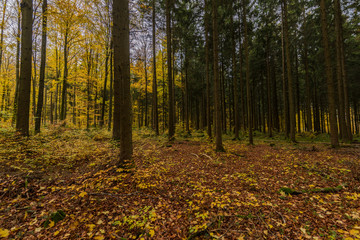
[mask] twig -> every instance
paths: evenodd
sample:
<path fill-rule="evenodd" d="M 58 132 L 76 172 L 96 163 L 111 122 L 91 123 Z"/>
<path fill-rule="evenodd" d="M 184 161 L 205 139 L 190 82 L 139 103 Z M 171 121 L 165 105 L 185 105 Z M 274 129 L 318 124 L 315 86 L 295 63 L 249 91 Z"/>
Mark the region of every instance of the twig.
<path fill-rule="evenodd" d="M 214 159 L 209 156 L 209 155 L 202 153 L 200 154 L 210 159 L 211 160 L 212 160 Z"/>
<path fill-rule="evenodd" d="M 196 154 L 195 153 L 191 153 L 191 155 L 193 155 L 197 157 L 198 158 L 200 157 Z"/>

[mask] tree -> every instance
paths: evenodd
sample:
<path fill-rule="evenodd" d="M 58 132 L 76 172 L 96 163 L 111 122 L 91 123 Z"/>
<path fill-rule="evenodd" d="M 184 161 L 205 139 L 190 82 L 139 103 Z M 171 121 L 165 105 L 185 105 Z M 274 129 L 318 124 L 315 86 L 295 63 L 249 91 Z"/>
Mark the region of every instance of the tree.
<path fill-rule="evenodd" d="M 155 130 L 155 134 L 159 136 L 159 131 L 158 110 L 158 104 L 157 83 L 157 75 L 156 66 L 157 68 L 156 61 L 156 4 L 156 0 L 152 0 L 152 35 L 153 55 L 153 90 L 152 88 L 153 93 L 152 97 L 153 97 L 152 109 L 153 129 Z"/>
<path fill-rule="evenodd" d="M 292 142 L 296 142 L 295 135 L 296 127 L 295 110 L 295 106 L 293 88 L 292 69 L 291 64 L 290 51 L 290 47 L 288 29 L 288 18 L 287 1 L 289 0 L 283 0 L 283 5 L 284 19 L 283 17 L 284 25 L 284 34 L 285 46 L 286 58 L 287 74 L 288 80 L 289 106 L 290 134 L 290 139 Z"/>
<path fill-rule="evenodd" d="M 131 105 L 130 82 L 130 46 L 129 15 L 129 0 L 118 0 L 113 2 L 113 35 L 114 57 L 114 128 L 116 124 L 120 124 L 120 166 L 124 165 L 127 161 L 131 160 L 133 151 L 132 140 L 132 114 Z"/>
<path fill-rule="evenodd" d="M 210 99 L 210 62 L 209 58 L 210 46 L 209 48 L 210 43 L 209 34 L 209 21 L 208 4 L 208 0 L 204 0 L 205 9 L 204 7 L 205 14 L 204 18 L 205 32 L 205 64 L 206 70 L 205 68 L 206 74 L 206 107 L 207 127 L 207 133 L 209 138 L 212 138 L 211 119 L 211 111 L 210 104 L 211 106 Z"/>
<path fill-rule="evenodd" d="M 43 0 L 42 11 L 43 11 L 42 16 L 43 20 L 42 27 L 42 36 L 41 57 L 40 75 L 39 84 L 39 89 L 37 107 L 36 115 L 35 120 L 35 133 L 40 133 L 41 119 L 43 107 L 44 96 L 45 74 L 46 56 L 47 34 L 47 0 Z"/>
<path fill-rule="evenodd" d="M 335 92 L 332 70 L 330 54 L 329 42 L 328 38 L 327 21 L 326 7 L 325 0 L 320 0 L 321 22 L 322 35 L 322 39 L 324 51 L 325 67 L 327 86 L 328 94 L 327 92 L 329 106 L 330 124 L 330 129 L 331 143 L 332 147 L 339 147 L 338 135 L 338 131 L 336 115 Z"/>
<path fill-rule="evenodd" d="M 29 122 L 30 100 L 31 82 L 32 60 L 32 34 L 33 12 L 33 0 L 23 0 L 21 4 L 22 19 L 21 50 L 21 60 L 19 88 L 18 104 L 17 111 L 16 130 L 20 135 L 25 136 L 29 136 Z"/>
<path fill-rule="evenodd" d="M 168 76 L 168 92 L 169 96 L 168 100 L 169 110 L 168 108 L 169 114 L 168 119 L 169 127 L 168 125 L 169 131 L 168 135 L 169 141 L 170 141 L 174 140 L 175 130 L 175 116 L 174 95 L 173 86 L 172 59 L 172 47 L 171 26 L 171 0 L 166 0 L 166 26 L 167 48 L 167 54 Z"/>
<path fill-rule="evenodd" d="M 336 72 L 338 88 L 339 106 L 339 116 L 340 130 L 341 136 L 344 141 L 348 142 L 352 140 L 351 124 L 350 117 L 350 111 L 348 95 L 347 85 L 346 71 L 345 66 L 344 48 L 342 28 L 342 22 L 341 17 L 342 19 L 340 0 L 334 0 L 335 16 L 335 22 L 336 44 Z"/>
<path fill-rule="evenodd" d="M 247 2 L 246 0 L 243 4 L 243 14 L 244 34 L 244 46 L 245 54 L 246 74 L 246 80 L 247 110 L 248 122 L 249 140 L 249 144 L 253 145 L 253 121 L 252 106 L 252 102 L 250 84 L 250 72 L 249 51 L 249 37 L 248 33 L 247 12 Z"/>
<path fill-rule="evenodd" d="M 222 133 L 221 102 L 221 91 L 219 75 L 219 69 L 218 36 L 218 7 L 217 2 L 216 0 L 212 0 L 212 14 L 213 36 L 213 54 L 214 82 L 215 116 L 215 126 L 216 146 L 216 150 L 219 151 L 224 151 L 224 149 L 222 141 Z"/>

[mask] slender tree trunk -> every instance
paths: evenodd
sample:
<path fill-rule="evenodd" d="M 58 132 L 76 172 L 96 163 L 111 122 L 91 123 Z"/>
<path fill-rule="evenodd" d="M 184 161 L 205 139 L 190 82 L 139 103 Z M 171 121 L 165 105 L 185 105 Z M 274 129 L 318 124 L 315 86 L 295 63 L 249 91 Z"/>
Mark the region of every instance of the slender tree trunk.
<path fill-rule="evenodd" d="M 5 17 L 7 6 L 7 0 L 5 0 L 3 4 L 2 10 L 3 9 L 1 22 L 0 29 L 0 72 L 1 74 L 2 67 L 3 51 L 4 41 L 4 37 L 5 21 Z"/>
<path fill-rule="evenodd" d="M 19 88 L 20 70 L 20 47 L 21 27 L 21 15 L 20 4 L 20 0 L 17 0 L 18 8 L 17 27 L 16 44 L 17 42 L 16 57 L 16 82 L 15 91 L 14 104 L 14 108 L 13 115 L 12 124 L 15 124 L 16 120 L 17 109 L 18 103 Z"/>
<path fill-rule="evenodd" d="M 324 52 L 325 64 L 326 74 L 328 93 L 329 110 L 330 116 L 330 126 L 331 144 L 334 148 L 339 146 L 338 135 L 338 131 L 336 115 L 335 92 L 333 80 L 331 61 L 330 54 L 328 35 L 327 28 L 327 21 L 326 11 L 325 0 L 320 0 L 321 21 L 322 37 Z"/>
<path fill-rule="evenodd" d="M 67 26 L 66 29 L 64 39 L 64 66 L 63 79 L 62 94 L 62 98 L 60 114 L 60 120 L 62 120 L 62 121 L 66 119 L 67 103 L 67 89 L 68 85 L 67 81 L 68 71 L 68 38 L 69 30 Z"/>
<path fill-rule="evenodd" d="M 169 140 L 170 141 L 174 140 L 175 130 L 174 104 L 173 86 L 172 73 L 172 50 L 171 23 L 171 6 L 170 0 L 166 0 L 166 25 L 167 47 L 167 57 L 168 73 L 168 77 L 169 105 L 169 110 L 168 108 L 169 114 L 169 132 L 168 136 Z"/>
<path fill-rule="evenodd" d="M 102 105 L 100 122 L 100 126 L 102 127 L 104 126 L 105 116 L 105 112 L 107 96 L 107 84 L 109 69 L 108 69 L 110 53 L 110 48 L 108 43 L 107 42 L 105 49 L 106 49 L 105 64 L 105 69 L 104 84 L 103 88 Z"/>
<path fill-rule="evenodd" d="M 244 45 L 245 53 L 246 73 L 246 80 L 247 104 L 248 122 L 249 140 L 249 144 L 253 145 L 253 121 L 252 106 L 252 102 L 250 84 L 250 73 L 249 52 L 249 39 L 248 34 L 247 13 L 247 1 L 245 1 L 243 7 L 243 14 L 244 34 L 245 40 Z"/>
<path fill-rule="evenodd" d="M 288 22 L 287 18 L 288 13 L 287 6 L 287 1 L 289 0 L 283 0 L 284 14 L 284 30 L 285 50 L 286 54 L 287 74 L 288 80 L 289 102 L 289 109 L 290 131 L 290 139 L 292 142 L 296 142 L 295 136 L 296 128 L 296 122 L 295 105 L 293 89 L 292 69 L 291 68 L 290 47 L 289 37 L 288 30 Z"/>
<path fill-rule="evenodd" d="M 215 129 L 216 137 L 216 150 L 219 151 L 224 151 L 224 149 L 222 141 L 222 127 L 221 110 L 222 112 L 221 105 L 221 88 L 219 76 L 219 72 L 218 39 L 218 24 L 217 19 L 218 11 L 217 0 L 212 0 L 212 11 L 213 17 L 212 15 L 213 35 L 213 60 L 214 82 L 215 116 L 215 125 L 216 131 Z"/>
<path fill-rule="evenodd" d="M 33 4 L 32 0 L 23 0 L 21 5 L 22 19 L 21 49 L 21 66 L 20 71 L 19 92 L 17 113 L 16 130 L 20 135 L 25 136 L 29 136 L 29 122 L 30 102 L 31 82 L 32 60 L 32 29 L 33 17 L 32 19 L 33 11 Z"/>
<path fill-rule="evenodd" d="M 303 9 L 303 13 L 304 21 L 303 26 L 304 31 L 303 35 L 304 39 L 304 61 L 305 77 L 306 97 L 306 120 L 307 118 L 306 125 L 306 131 L 313 131 L 312 124 L 311 99 L 312 97 L 311 92 L 311 88 L 309 75 L 308 56 L 308 41 L 307 36 L 308 38 L 307 28 L 307 24 L 306 17 L 305 8 Z"/>
<path fill-rule="evenodd" d="M 145 80 L 145 127 L 148 127 L 148 80 L 147 63 L 147 46 L 145 46 L 144 49 L 144 64 Z"/>
<path fill-rule="evenodd" d="M 39 91 L 38 96 L 37 109 L 35 119 L 35 133 L 39 133 L 40 132 L 41 122 L 41 118 L 43 107 L 44 90 L 45 80 L 45 76 L 46 56 L 47 34 L 47 0 L 43 0 L 42 11 L 43 11 L 42 18 L 43 16 L 42 31 L 42 36 L 41 57 L 40 73 L 39 84 Z"/>
<path fill-rule="evenodd" d="M 92 61 L 92 51 L 91 46 L 87 47 L 89 48 L 87 52 L 87 101 L 86 122 L 86 129 L 88 130 L 90 127 L 90 114 L 91 96 L 91 79 Z"/>
<path fill-rule="evenodd" d="M 184 94 L 184 110 L 185 116 L 186 130 L 187 134 L 191 135 L 190 130 L 189 113 L 189 103 L 188 86 L 188 61 L 187 50 L 185 50 L 185 69 Z"/>
<path fill-rule="evenodd" d="M 238 82 L 236 64 L 236 46 L 235 31 L 233 19 L 233 13 L 230 17 L 232 33 L 231 35 L 232 39 L 232 73 L 234 101 L 234 129 L 235 139 L 239 139 L 239 125 L 240 127 L 239 120 L 239 109 L 238 102 L 239 104 L 238 89 Z M 233 8 L 234 6 L 232 3 L 231 7 Z"/>
<path fill-rule="evenodd" d="M 152 3 L 153 10 L 152 13 L 152 29 L 153 37 L 152 35 L 153 51 L 153 100 L 152 112 L 153 122 L 153 128 L 157 137 L 159 134 L 159 130 L 158 109 L 158 100 L 157 79 L 157 71 L 156 66 L 157 68 L 156 61 L 156 7 L 155 2 L 157 0 L 153 0 Z"/>
<path fill-rule="evenodd" d="M 109 109 L 108 126 L 108 130 L 110 131 L 111 129 L 113 109 L 113 74 L 113 43 L 111 39 L 110 48 L 110 72 L 109 70 L 110 78 L 110 85 L 109 90 L 110 94 L 109 99 Z"/>
<path fill-rule="evenodd" d="M 120 123 L 120 158 L 119 165 L 124 166 L 132 157 L 133 150 L 132 139 L 132 112 L 131 105 L 130 82 L 130 47 L 129 14 L 129 0 L 119 0 L 113 2 L 113 23 L 114 63 L 114 103 L 115 101 L 114 110 L 114 127 Z"/>
<path fill-rule="evenodd" d="M 208 136 L 211 140 L 212 137 L 211 120 L 211 109 L 210 104 L 211 106 L 210 97 L 210 73 L 209 48 L 210 41 L 209 36 L 209 23 L 208 4 L 208 0 L 204 0 L 205 6 L 205 15 L 204 19 L 205 23 L 205 54 L 206 74 L 206 105 L 207 125 L 207 132 Z"/>
<path fill-rule="evenodd" d="M 284 11 L 283 7 L 282 8 L 282 40 L 282 72 L 283 92 L 284 112 L 284 128 L 286 135 L 286 137 L 289 137 L 290 131 L 290 127 L 289 110 L 289 106 L 288 87 L 288 82 L 286 78 L 286 69 L 285 64 L 286 66 L 285 53 L 285 36 L 284 17 Z M 283 6 L 282 4 L 280 5 Z"/>
<path fill-rule="evenodd" d="M 271 91 L 271 77 L 270 58 L 270 40 L 268 36 L 267 41 L 267 51 L 266 55 L 267 75 L 266 80 L 267 78 L 267 100 L 268 114 L 267 119 L 268 131 L 269 137 L 272 137 L 273 133 L 272 135 L 272 110 Z"/>
<path fill-rule="evenodd" d="M 297 122 L 297 127 L 299 134 L 301 131 L 301 114 L 300 97 L 300 89 L 299 72 L 298 54 L 297 52 L 298 50 L 296 47 L 295 51 L 296 55 L 295 60 L 295 70 L 296 92 L 296 98 Z"/>
<path fill-rule="evenodd" d="M 341 116 L 340 122 L 340 126 L 342 126 L 343 138 L 344 141 L 348 142 L 352 141 L 352 136 L 350 116 L 350 110 L 348 92 L 347 80 L 345 64 L 344 47 L 342 28 L 342 17 L 340 0 L 334 0 L 335 16 L 335 22 L 336 42 L 337 64 L 337 78 L 338 82 L 339 102 L 339 107 L 343 106 L 342 111 L 343 116 Z"/>

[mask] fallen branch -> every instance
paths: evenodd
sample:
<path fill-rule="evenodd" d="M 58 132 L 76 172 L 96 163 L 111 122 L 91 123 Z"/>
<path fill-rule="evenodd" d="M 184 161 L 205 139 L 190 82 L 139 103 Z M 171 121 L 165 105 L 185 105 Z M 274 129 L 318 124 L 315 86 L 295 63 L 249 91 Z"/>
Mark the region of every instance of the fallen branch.
<path fill-rule="evenodd" d="M 209 155 L 202 153 L 200 154 L 210 159 L 211 160 L 212 160 L 214 159 L 209 156 Z"/>

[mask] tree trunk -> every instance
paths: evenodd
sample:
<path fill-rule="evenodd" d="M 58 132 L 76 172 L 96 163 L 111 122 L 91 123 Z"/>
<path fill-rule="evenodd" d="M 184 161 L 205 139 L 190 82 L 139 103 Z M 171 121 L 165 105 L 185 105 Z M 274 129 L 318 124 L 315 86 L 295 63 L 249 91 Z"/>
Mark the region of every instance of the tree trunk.
<path fill-rule="evenodd" d="M 157 136 L 159 135 L 159 131 L 158 110 L 158 98 L 157 87 L 157 83 L 156 54 L 156 9 L 155 0 L 153 0 L 152 3 L 153 10 L 152 15 L 152 29 L 153 37 L 152 35 L 153 51 L 153 90 L 153 99 L 152 108 L 153 128 Z"/>
<path fill-rule="evenodd" d="M 232 37 L 232 73 L 234 102 L 234 129 L 235 139 L 239 139 L 239 109 L 238 102 L 239 104 L 238 89 L 238 82 L 236 64 L 236 47 L 235 30 L 233 20 L 233 13 L 230 17 L 232 33 L 231 35 Z M 232 7 L 234 7 L 233 4 Z"/>
<path fill-rule="evenodd" d="M 12 124 L 15 124 L 16 120 L 17 109 L 18 103 L 19 88 L 20 72 L 20 47 L 21 27 L 21 13 L 19 9 L 20 9 L 20 0 L 17 0 L 18 6 L 17 28 L 16 43 L 17 43 L 16 56 L 16 83 L 15 90 L 14 105 L 14 109 L 13 113 L 14 113 L 12 121 Z"/>
<path fill-rule="evenodd" d="M 38 96 L 37 109 L 35 119 L 35 133 L 39 133 L 40 132 L 41 122 L 41 118 L 43 107 L 44 90 L 45 80 L 45 76 L 46 56 L 47 34 L 47 0 L 43 0 L 42 11 L 43 11 L 42 18 L 43 16 L 42 29 L 42 36 L 41 57 L 40 73 L 39 84 L 39 91 Z"/>
<path fill-rule="evenodd" d="M 168 108 L 169 115 L 168 120 L 169 124 L 168 129 L 169 127 L 169 132 L 168 136 L 170 142 L 174 140 L 175 131 L 175 127 L 174 106 L 174 102 L 172 72 L 172 45 L 171 40 L 172 42 L 171 31 L 171 6 L 170 0 L 166 0 L 166 26 L 167 48 L 167 54 L 168 76 L 168 82 L 169 100 L 168 98 L 169 104 L 169 110 Z"/>
<path fill-rule="evenodd" d="M 340 1 L 338 0 L 334 0 L 335 16 L 335 25 L 336 41 L 337 69 L 337 76 L 338 86 L 340 114 L 340 125 L 343 139 L 346 143 L 352 141 L 352 137 L 350 115 L 350 110 L 348 94 L 347 78 L 346 73 L 345 65 L 344 46 L 342 28 L 342 17 Z"/>
<path fill-rule="evenodd" d="M 304 33 L 303 32 L 304 42 L 304 63 L 305 77 L 306 97 L 306 124 L 306 131 L 313 131 L 312 122 L 311 100 L 312 98 L 310 80 L 309 75 L 308 56 L 308 43 L 307 35 L 308 37 L 307 29 L 307 25 L 305 9 L 304 7 L 303 12 L 304 21 L 303 25 Z"/>
<path fill-rule="evenodd" d="M 106 53 L 105 60 L 105 69 L 104 84 L 103 88 L 102 105 L 100 121 L 100 126 L 103 127 L 104 125 L 105 116 L 105 112 L 107 96 L 107 83 L 109 70 L 108 69 L 108 65 L 110 54 L 110 48 L 108 43 L 107 43 L 105 48 Z"/>
<path fill-rule="evenodd" d="M 62 121 L 66 119 L 67 103 L 67 89 L 68 85 L 67 81 L 68 71 L 68 38 L 69 30 L 67 27 L 65 32 L 64 39 L 64 66 L 63 79 L 62 94 L 62 98 L 60 114 L 60 120 L 62 120 Z"/>
<path fill-rule="evenodd" d="M 288 80 L 289 102 L 289 109 L 290 131 L 290 139 L 292 142 L 296 142 L 295 136 L 296 128 L 296 122 L 295 105 L 293 89 L 292 69 L 291 68 L 290 47 L 289 37 L 288 30 L 288 22 L 287 17 L 288 13 L 287 8 L 287 1 L 289 0 L 283 0 L 284 14 L 284 30 L 285 50 L 286 54 L 287 74 Z"/>
<path fill-rule="evenodd" d="M 109 109 L 108 126 L 108 130 L 110 131 L 111 129 L 113 109 L 113 74 L 113 43 L 111 39 L 110 48 L 110 72 L 109 70 L 110 78 L 110 86 L 109 93 L 110 91 L 109 102 Z"/>
<path fill-rule="evenodd" d="M 205 6 L 205 15 L 204 19 L 205 23 L 205 54 L 206 74 L 206 105 L 207 125 L 207 132 L 208 136 L 211 140 L 212 137 L 211 120 L 211 109 L 210 104 L 211 106 L 210 99 L 210 73 L 209 48 L 210 41 L 209 36 L 209 23 L 208 4 L 208 0 L 204 0 Z"/>
<path fill-rule="evenodd" d="M 247 13 L 247 1 L 245 1 L 243 7 L 243 14 L 244 34 L 244 38 L 245 36 L 244 43 L 245 54 L 246 74 L 246 80 L 247 110 L 249 138 L 249 144 L 253 145 L 253 124 L 252 103 L 251 95 L 250 82 L 250 72 L 249 51 L 249 39 L 248 34 Z"/>
<path fill-rule="evenodd" d="M 324 50 L 325 65 L 327 82 L 328 94 L 327 92 L 328 98 L 330 118 L 330 126 L 331 144 L 334 148 L 339 146 L 338 135 L 338 131 L 336 115 L 335 92 L 334 84 L 333 79 L 331 62 L 329 44 L 327 28 L 327 21 L 326 11 L 325 0 L 320 0 L 321 21 L 322 37 L 323 44 Z"/>
<path fill-rule="evenodd" d="M 32 25 L 33 21 L 32 17 L 33 13 L 33 4 L 32 0 L 23 0 L 21 5 L 22 19 L 21 49 L 21 66 L 20 71 L 19 92 L 17 113 L 16 130 L 20 135 L 25 136 L 29 136 L 29 120 L 30 102 L 31 82 L 32 60 Z"/>
<path fill-rule="evenodd" d="M 268 114 L 267 119 L 268 131 L 269 137 L 272 137 L 273 133 L 272 135 L 272 110 L 271 91 L 271 79 L 270 56 L 270 40 L 268 36 L 267 39 L 267 45 L 266 58 L 266 62 L 267 78 L 266 76 L 267 82 L 267 100 Z"/>
<path fill-rule="evenodd" d="M 221 105 L 221 89 L 219 75 L 219 67 L 218 44 L 218 24 L 217 19 L 218 11 L 217 0 L 212 0 L 212 11 L 213 17 L 212 15 L 213 33 L 213 60 L 214 78 L 214 82 L 215 116 L 215 125 L 216 131 L 215 129 L 216 137 L 216 150 L 219 151 L 224 151 L 224 149 L 222 141 L 222 127 L 221 110 L 222 112 Z"/>
<path fill-rule="evenodd" d="M 114 110 L 114 129 L 115 127 L 115 122 L 120 125 L 120 158 L 119 165 L 123 166 L 127 164 L 127 161 L 131 160 L 133 151 L 132 138 L 132 117 L 130 85 L 130 41 L 129 37 L 130 33 L 129 28 L 129 0 L 119 0 L 113 2 L 113 23 L 114 59 L 114 103 L 115 101 Z"/>

